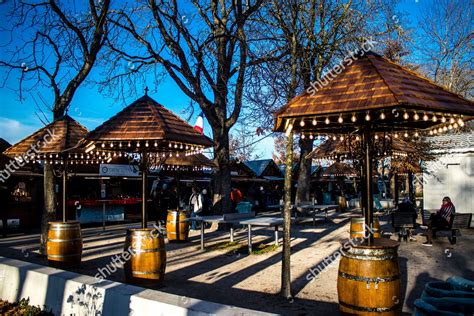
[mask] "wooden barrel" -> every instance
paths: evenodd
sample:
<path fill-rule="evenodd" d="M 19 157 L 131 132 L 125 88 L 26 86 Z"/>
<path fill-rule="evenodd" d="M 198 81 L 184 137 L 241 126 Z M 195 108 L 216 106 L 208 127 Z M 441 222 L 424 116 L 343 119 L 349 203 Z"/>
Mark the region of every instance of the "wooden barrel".
<path fill-rule="evenodd" d="M 47 250 L 48 262 L 50 266 L 61 268 L 77 267 L 81 264 L 82 248 L 82 243 L 80 223 L 79 221 L 68 221 L 66 222 L 49 222 L 48 225 Z"/>
<path fill-rule="evenodd" d="M 370 246 L 366 244 L 342 248 L 342 256 L 339 266 L 339 272 L 337 286 L 340 311 L 344 315 L 400 315 L 403 302 L 400 291 L 400 272 L 397 252 L 399 243 L 390 239 L 378 238 Z"/>
<path fill-rule="evenodd" d="M 124 268 L 125 278 L 127 282 L 142 285 L 154 285 L 160 282 L 164 279 L 166 264 L 166 258 L 165 243 L 163 235 L 157 229 L 151 228 L 145 229 L 130 229 L 127 231 L 123 257 L 125 261 Z"/>
<path fill-rule="evenodd" d="M 365 226 L 364 228 L 365 219 L 362 217 L 353 217 L 351 220 L 350 234 L 350 238 L 355 238 L 357 237 L 364 238 L 365 234 Z M 380 224 L 378 218 L 379 217 L 374 217 L 373 227 L 374 234 L 374 238 L 379 238 L 381 237 Z"/>
<path fill-rule="evenodd" d="M 336 199 L 336 203 L 338 206 L 338 211 L 345 211 L 347 208 L 347 201 L 345 197 L 343 196 L 337 196 Z"/>
<path fill-rule="evenodd" d="M 166 229 L 167 237 L 169 241 L 187 241 L 189 233 L 189 220 L 188 222 L 189 217 L 188 213 L 178 210 L 169 210 L 167 217 Z"/>

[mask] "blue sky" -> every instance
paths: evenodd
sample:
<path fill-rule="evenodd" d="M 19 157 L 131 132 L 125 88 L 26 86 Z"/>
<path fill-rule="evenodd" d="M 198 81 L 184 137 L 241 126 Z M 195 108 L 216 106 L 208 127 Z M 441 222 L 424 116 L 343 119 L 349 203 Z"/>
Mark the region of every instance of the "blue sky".
<path fill-rule="evenodd" d="M 18 86 L 16 76 L 11 76 L 7 83 L 6 87 L 0 89 L 0 137 L 13 144 L 17 142 L 43 126 L 37 115 L 36 103 L 31 95 L 27 95 L 24 101 L 20 102 L 18 96 L 14 90 Z M 116 103 L 113 99 L 104 97 L 95 89 L 83 85 L 79 89 L 72 102 L 68 114 L 91 130 L 96 127 L 122 109 L 126 105 L 122 103 Z M 157 89 L 156 93 L 151 85 L 151 79 L 146 81 L 151 90 L 149 95 L 164 106 L 183 117 L 182 110 L 189 106 L 190 100 L 171 79 L 166 79 Z M 418 13 L 418 4 L 425 0 L 405 0 L 400 2 L 399 9 L 407 14 L 406 18 L 410 20 L 412 26 L 416 24 L 416 17 Z M 258 146 L 258 151 L 262 158 L 271 158 L 273 147 L 273 138 L 267 137 Z M 142 95 L 130 95 L 125 102 L 129 104 Z M 204 133 L 211 137 L 210 128 L 205 119 Z M 197 108 L 189 123 L 194 126 L 196 115 L 201 111 Z M 7 7 L 4 2 L 0 7 L 0 13 L 4 14 Z M 5 78 L 4 69 L 0 75 L 0 81 Z M 4 55 L 4 48 L 0 47 L 0 54 Z M 45 91 L 37 91 L 46 96 Z M 46 102 L 52 103 L 52 99 L 47 99 Z M 33 96 L 38 92 L 33 91 Z"/>

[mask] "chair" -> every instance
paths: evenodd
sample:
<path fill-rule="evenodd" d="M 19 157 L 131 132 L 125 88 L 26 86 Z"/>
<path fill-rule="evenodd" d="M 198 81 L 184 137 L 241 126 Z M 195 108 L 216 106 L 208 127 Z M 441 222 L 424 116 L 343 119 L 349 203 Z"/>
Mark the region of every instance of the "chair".
<path fill-rule="evenodd" d="M 392 213 L 392 226 L 393 226 L 395 230 L 399 230 L 399 236 L 404 238 L 403 239 L 407 242 L 408 240 L 408 235 L 409 229 L 414 229 L 415 227 L 416 221 L 414 217 L 413 213 L 406 212 L 394 212 L 396 213 Z"/>

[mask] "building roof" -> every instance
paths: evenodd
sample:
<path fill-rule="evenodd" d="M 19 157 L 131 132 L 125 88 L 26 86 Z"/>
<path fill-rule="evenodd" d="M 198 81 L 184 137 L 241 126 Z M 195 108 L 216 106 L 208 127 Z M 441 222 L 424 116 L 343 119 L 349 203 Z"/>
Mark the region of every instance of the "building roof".
<path fill-rule="evenodd" d="M 364 113 L 369 110 L 386 110 L 387 119 L 376 125 L 380 128 L 385 124 L 391 128 L 413 128 L 424 129 L 440 123 L 422 120 L 416 121 L 403 119 L 399 112 L 392 112 L 392 110 L 417 110 L 421 112 L 426 111 L 432 113 L 449 113 L 470 116 L 474 116 L 474 103 L 440 86 L 412 71 L 376 54 L 369 52 L 354 61 L 343 63 L 342 71 L 338 74 L 328 75 L 318 82 L 314 91 L 307 91 L 293 99 L 285 106 L 276 113 L 275 131 L 285 131 L 284 118 L 298 118 L 316 116 L 334 116 L 329 124 L 320 123 L 315 130 L 333 132 L 335 128 L 340 127 L 338 133 L 352 131 L 355 124 L 350 123 L 350 116 L 345 118 L 345 124 L 336 123 L 338 115 L 351 115 L 355 113 Z M 307 125 L 300 126 L 295 124 L 293 129 L 297 131 L 301 129 L 307 131 L 312 128 L 310 120 Z M 358 118 L 363 121 L 363 116 Z"/>
<path fill-rule="evenodd" d="M 436 136 L 429 137 L 428 140 L 432 145 L 432 152 L 437 154 L 450 153 L 469 153 L 474 152 L 474 131 L 469 131 L 471 132 L 453 133 Z"/>
<path fill-rule="evenodd" d="M 138 99 L 111 118 L 95 129 L 87 136 L 87 140 L 96 141 L 158 141 L 177 142 L 208 147 L 212 146 L 213 142 L 208 138 L 198 132 L 190 125 L 185 121 L 147 95 Z"/>
<path fill-rule="evenodd" d="M 332 176 L 330 175 L 339 176 L 354 176 L 357 174 L 353 168 L 348 165 L 344 163 L 336 162 L 333 163 L 333 164 L 325 169 L 322 174 L 324 176 Z"/>
<path fill-rule="evenodd" d="M 88 130 L 75 120 L 68 115 L 64 115 L 64 116 L 56 120 L 27 137 L 4 151 L 4 154 L 11 157 L 24 155 L 30 151 L 30 153 L 45 154 L 60 154 L 66 152 L 71 152 L 71 150 L 75 149 L 87 134 Z"/>
<path fill-rule="evenodd" d="M 283 175 L 280 169 L 272 159 L 263 159 L 261 160 L 255 160 L 243 162 L 259 177 L 264 176 L 271 176 L 282 177 Z"/>

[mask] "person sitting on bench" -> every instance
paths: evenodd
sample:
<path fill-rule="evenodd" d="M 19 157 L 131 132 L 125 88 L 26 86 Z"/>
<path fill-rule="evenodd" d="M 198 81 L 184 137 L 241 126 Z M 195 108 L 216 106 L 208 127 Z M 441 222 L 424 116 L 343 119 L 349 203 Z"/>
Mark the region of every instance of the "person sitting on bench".
<path fill-rule="evenodd" d="M 455 212 L 455 207 L 450 198 L 448 197 L 444 197 L 442 203 L 440 210 L 436 213 L 431 215 L 430 219 L 428 222 L 427 241 L 422 245 L 427 246 L 432 246 L 433 232 L 434 229 L 444 229 L 449 227 L 451 221 L 451 217 Z"/>

